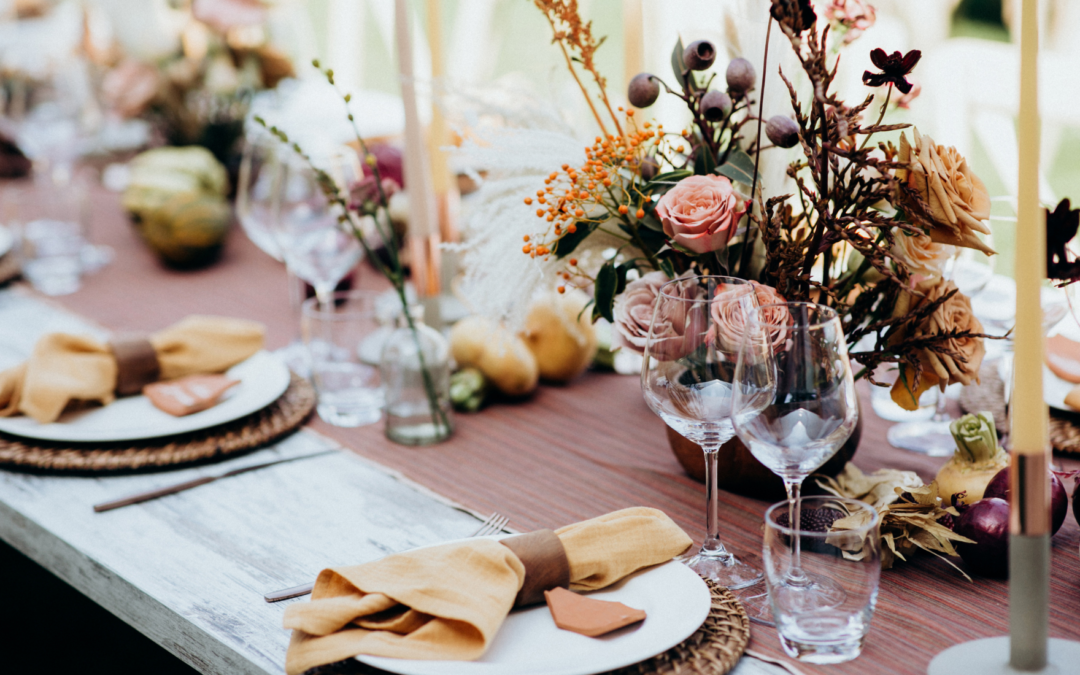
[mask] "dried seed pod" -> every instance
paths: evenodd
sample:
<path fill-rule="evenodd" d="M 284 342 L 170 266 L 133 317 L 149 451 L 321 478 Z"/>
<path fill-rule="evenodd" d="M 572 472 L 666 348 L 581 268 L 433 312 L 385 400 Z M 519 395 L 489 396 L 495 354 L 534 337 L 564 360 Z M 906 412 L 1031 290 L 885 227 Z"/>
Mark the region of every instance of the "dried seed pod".
<path fill-rule="evenodd" d="M 701 109 L 705 118 L 710 121 L 720 121 L 729 115 L 732 109 L 732 100 L 728 94 L 717 90 L 711 90 L 704 95 L 701 101 Z"/>
<path fill-rule="evenodd" d="M 650 181 L 659 173 L 659 166 L 653 157 L 647 157 L 641 161 L 640 168 L 640 174 L 643 180 Z"/>
<path fill-rule="evenodd" d="M 756 73 L 754 67 L 751 62 L 744 58 L 739 57 L 732 60 L 729 64 L 726 73 L 726 79 L 729 93 L 734 96 L 741 96 L 755 87 L 756 81 Z"/>
<path fill-rule="evenodd" d="M 638 108 L 645 108 L 651 105 L 657 100 L 660 90 L 660 86 L 653 75 L 646 73 L 639 73 L 630 82 L 628 88 L 628 99 L 631 104 Z"/>
<path fill-rule="evenodd" d="M 683 56 L 683 61 L 686 68 L 690 70 L 704 70 L 710 67 L 715 60 L 716 54 L 715 48 L 711 42 L 704 40 L 699 40 L 692 43 L 685 48 Z"/>
<path fill-rule="evenodd" d="M 782 115 L 778 115 L 769 119 L 766 124 L 766 135 L 771 142 L 778 147 L 787 148 L 793 147 L 799 143 L 799 127 L 794 121 L 787 117 Z"/>

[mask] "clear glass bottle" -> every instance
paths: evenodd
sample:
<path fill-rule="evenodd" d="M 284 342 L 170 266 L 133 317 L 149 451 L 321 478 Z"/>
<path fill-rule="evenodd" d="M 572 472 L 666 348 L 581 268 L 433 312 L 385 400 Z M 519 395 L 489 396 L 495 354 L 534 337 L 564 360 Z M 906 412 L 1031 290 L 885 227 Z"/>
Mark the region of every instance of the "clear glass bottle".
<path fill-rule="evenodd" d="M 443 335 L 423 322 L 423 307 L 412 307 L 409 312 L 413 319 L 413 329 L 403 314 L 398 319 L 398 328 L 388 337 L 382 353 L 380 368 L 386 399 L 386 435 L 390 440 L 406 445 L 427 445 L 446 440 L 453 432 L 452 408 L 449 393 L 451 362 L 450 347 Z"/>

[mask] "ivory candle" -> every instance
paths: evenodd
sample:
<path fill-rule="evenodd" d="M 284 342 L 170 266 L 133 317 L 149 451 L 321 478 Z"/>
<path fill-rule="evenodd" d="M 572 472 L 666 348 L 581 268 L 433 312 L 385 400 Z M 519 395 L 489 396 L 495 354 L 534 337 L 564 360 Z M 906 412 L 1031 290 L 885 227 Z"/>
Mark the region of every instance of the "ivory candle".
<path fill-rule="evenodd" d="M 432 188 L 423 130 L 418 114 L 413 61 L 413 51 L 407 0 L 395 0 L 395 28 L 398 61 L 405 121 L 405 138 L 406 146 L 403 170 L 409 201 L 409 212 L 408 235 L 418 238 L 427 237 L 438 233 Z"/>
<path fill-rule="evenodd" d="M 431 54 L 432 86 L 432 119 L 428 136 L 433 188 L 436 196 L 445 195 L 450 187 L 450 177 L 445 153 L 442 149 L 447 143 L 446 123 L 440 105 L 436 102 L 437 94 L 435 88 L 439 86 L 444 75 L 441 32 L 442 25 L 440 7 L 441 0 L 427 0 L 427 30 L 428 42 Z"/>
<path fill-rule="evenodd" d="M 1044 338 L 1042 328 L 1043 320 L 1040 297 L 1046 267 L 1044 215 L 1039 203 L 1039 157 L 1038 66 L 1037 0 L 1024 0 L 1021 36 L 1021 73 L 1019 115 L 1019 179 L 1016 260 L 1016 309 L 1014 383 L 1012 398 L 1012 452 L 1023 454 L 1048 453 L 1048 413 L 1043 397 Z"/>

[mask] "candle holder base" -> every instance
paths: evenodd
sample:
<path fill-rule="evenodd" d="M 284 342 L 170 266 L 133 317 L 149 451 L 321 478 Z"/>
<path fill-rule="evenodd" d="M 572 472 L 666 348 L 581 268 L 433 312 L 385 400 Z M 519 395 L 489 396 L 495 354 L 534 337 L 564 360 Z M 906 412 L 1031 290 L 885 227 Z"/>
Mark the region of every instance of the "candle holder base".
<path fill-rule="evenodd" d="M 1080 660 L 1080 642 L 1053 638 L 1048 641 L 1048 664 L 1044 668 L 1035 671 L 1014 669 L 1010 664 L 1010 638 L 1006 636 L 975 640 L 953 646 L 937 655 L 931 662 L 928 668 L 928 675 L 956 675 L 966 673 L 976 673 L 983 675 L 1066 675 L 1075 671 Z"/>

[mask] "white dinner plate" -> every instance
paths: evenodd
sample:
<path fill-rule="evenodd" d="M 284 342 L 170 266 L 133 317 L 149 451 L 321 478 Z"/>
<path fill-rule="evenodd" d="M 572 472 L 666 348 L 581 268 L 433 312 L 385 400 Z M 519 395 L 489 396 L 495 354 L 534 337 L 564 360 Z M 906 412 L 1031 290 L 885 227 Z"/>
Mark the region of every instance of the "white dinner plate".
<path fill-rule="evenodd" d="M 697 630 L 708 616 L 711 604 L 710 591 L 702 579 L 685 565 L 672 561 L 635 574 L 612 587 L 588 594 L 592 598 L 621 602 L 631 607 L 645 610 L 647 617 L 644 621 L 599 638 L 592 638 L 556 628 L 546 604 L 511 612 L 486 652 L 478 661 L 441 661 L 409 660 L 359 655 L 358 660 L 389 672 L 405 675 L 586 675 L 604 672 L 643 661 L 667 650 L 683 641 Z"/>
<path fill-rule="evenodd" d="M 108 405 L 66 413 L 55 423 L 41 424 L 26 416 L 0 418 L 0 432 L 33 439 L 78 443 L 123 441 L 168 436 L 200 430 L 229 422 L 262 409 L 280 397 L 288 387 L 290 380 L 289 370 L 280 359 L 266 351 L 261 351 L 228 370 L 227 375 L 241 381 L 225 393 L 221 402 L 209 409 L 182 417 L 175 417 L 158 409 L 143 395 L 120 398 Z"/>
<path fill-rule="evenodd" d="M 14 242 L 14 235 L 10 229 L 0 224 L 0 258 L 6 254 L 12 249 Z"/>

